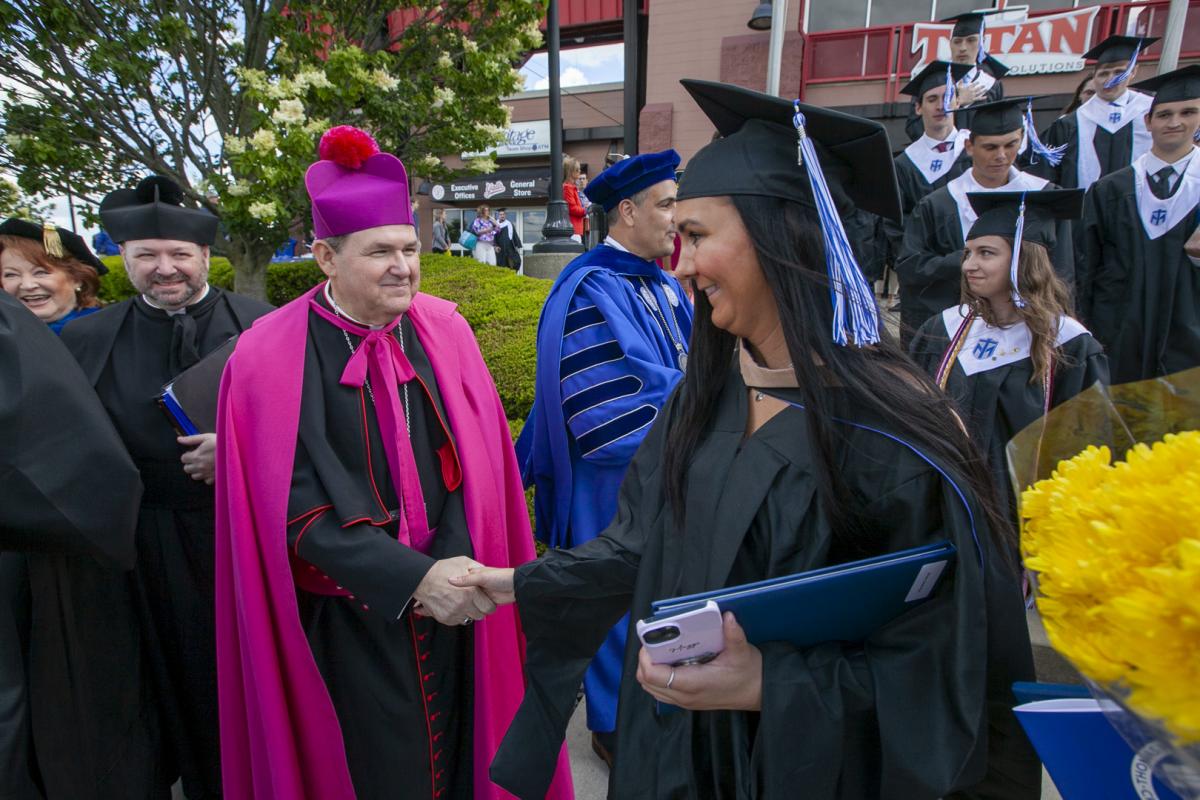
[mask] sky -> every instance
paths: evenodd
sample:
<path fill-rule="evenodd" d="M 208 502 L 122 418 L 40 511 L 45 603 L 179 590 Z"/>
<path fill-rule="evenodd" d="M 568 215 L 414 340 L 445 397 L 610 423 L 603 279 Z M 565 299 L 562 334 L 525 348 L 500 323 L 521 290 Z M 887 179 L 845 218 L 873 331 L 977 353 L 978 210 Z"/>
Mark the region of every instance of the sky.
<path fill-rule="evenodd" d="M 560 50 L 560 80 L 563 87 L 579 86 L 622 81 L 624 76 L 624 44 L 611 44 Z M 548 56 L 544 51 L 533 55 L 520 70 L 525 82 L 525 90 L 543 90 L 549 88 Z"/>

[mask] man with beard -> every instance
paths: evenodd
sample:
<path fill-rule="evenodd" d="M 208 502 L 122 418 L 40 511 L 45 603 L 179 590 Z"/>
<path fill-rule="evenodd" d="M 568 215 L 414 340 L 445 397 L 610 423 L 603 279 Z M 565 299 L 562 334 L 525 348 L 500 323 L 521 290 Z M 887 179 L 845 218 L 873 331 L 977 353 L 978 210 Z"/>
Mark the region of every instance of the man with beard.
<path fill-rule="evenodd" d="M 144 657 L 154 682 L 167 749 L 189 800 L 221 797 L 215 672 L 214 581 L 214 432 L 178 437 L 156 401 L 164 384 L 245 329 L 271 307 L 262 302 L 224 291 L 208 283 L 210 246 L 217 232 L 218 219 L 207 211 L 184 206 L 182 188 L 166 177 L 150 176 L 131 189 L 119 189 L 105 196 L 99 208 L 102 225 L 119 245 L 128 277 L 139 295 L 82 319 L 65 329 L 63 341 L 77 358 L 138 467 L 144 485 L 137 530 L 137 566 L 130 581 L 142 633 Z"/>

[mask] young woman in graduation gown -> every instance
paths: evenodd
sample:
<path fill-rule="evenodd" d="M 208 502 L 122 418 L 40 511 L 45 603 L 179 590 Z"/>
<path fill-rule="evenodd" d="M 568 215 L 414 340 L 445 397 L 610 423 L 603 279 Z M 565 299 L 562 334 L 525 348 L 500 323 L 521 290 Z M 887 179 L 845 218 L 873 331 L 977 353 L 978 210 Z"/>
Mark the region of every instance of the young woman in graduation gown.
<path fill-rule="evenodd" d="M 574 705 L 576 687 L 608 628 L 628 610 L 636 621 L 659 599 L 780 576 L 948 539 L 959 549 L 956 571 L 932 600 L 880 629 L 863 644 L 830 643 L 802 649 L 780 642 L 749 644 L 733 616 L 724 618 L 725 650 L 707 665 L 652 666 L 631 630 L 625 655 L 617 725 L 619 747 L 608 793 L 615 798 L 866 798 L 1038 797 L 1040 768 L 1011 715 L 1011 682 L 1032 677 L 1032 662 L 1017 580 L 1001 551 L 1004 522 L 989 497 L 989 479 L 962 430 L 945 424 L 950 406 L 879 325 L 873 297 L 857 266 L 823 246 L 823 232 L 840 254 L 850 250 L 837 216 L 819 215 L 814 197 L 895 217 L 899 206 L 886 134 L 878 123 L 797 104 L 809 145 L 799 167 L 792 103 L 748 90 L 704 81 L 683 82 L 723 135 L 695 155 L 680 185 L 676 219 L 683 241 L 679 274 L 694 283 L 697 315 L 688 370 L 636 454 L 622 486 L 616 518 L 597 539 L 511 570 L 478 570 L 453 582 L 482 586 L 499 602 L 516 602 L 526 637 L 529 690 L 492 766 L 492 780 L 523 799 L 542 796 Z M 851 282 L 855 295 L 832 309 L 827 269 Z"/>
<path fill-rule="evenodd" d="M 962 303 L 925 322 L 911 344 L 911 355 L 953 399 L 976 445 L 985 453 L 998 491 L 1015 514 L 1016 500 L 1007 468 L 1006 445 L 1011 438 L 1051 409 L 1098 382 L 1109 383 L 1108 363 L 1101 346 L 1071 314 L 1069 293 L 1052 266 L 1048 246 L 1054 234 L 1054 217 L 1078 218 L 1082 204 L 1083 190 L 1048 190 L 1024 195 L 1027 208 L 1016 269 L 1018 290 L 1015 294 L 1011 276 L 1016 220 L 1023 193 L 972 193 L 967 196 L 980 214 L 967 239 L 962 262 Z"/>

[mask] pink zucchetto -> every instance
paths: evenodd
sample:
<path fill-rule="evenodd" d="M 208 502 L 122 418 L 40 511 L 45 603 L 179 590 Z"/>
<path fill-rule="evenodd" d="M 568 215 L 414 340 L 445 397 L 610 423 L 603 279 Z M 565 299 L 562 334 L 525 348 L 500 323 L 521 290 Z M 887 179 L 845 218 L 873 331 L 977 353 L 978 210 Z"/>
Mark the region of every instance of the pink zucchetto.
<path fill-rule="evenodd" d="M 323 135 L 319 147 L 320 160 L 312 164 L 306 172 L 305 184 L 312 203 L 313 228 L 316 238 L 334 237 L 381 226 L 413 223 L 407 174 L 402 162 L 392 154 L 380 152 L 378 145 L 369 134 L 355 127 L 342 125 L 332 128 Z"/>

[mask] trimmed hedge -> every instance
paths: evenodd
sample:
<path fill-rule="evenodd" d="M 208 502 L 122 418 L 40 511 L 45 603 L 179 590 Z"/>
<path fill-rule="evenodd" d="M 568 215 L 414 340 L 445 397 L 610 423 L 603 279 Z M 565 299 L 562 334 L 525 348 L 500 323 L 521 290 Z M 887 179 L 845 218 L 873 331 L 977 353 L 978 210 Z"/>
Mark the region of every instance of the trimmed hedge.
<path fill-rule="evenodd" d="M 474 331 L 484 358 L 494 378 L 508 418 L 514 421 L 524 420 L 533 402 L 536 364 L 536 332 L 539 315 L 551 285 L 548 281 L 522 277 L 505 268 L 484 265 L 467 258 L 436 254 L 423 254 L 421 258 L 421 291 L 454 302 Z M 268 266 L 266 281 L 268 300 L 275 305 L 281 305 L 301 295 L 325 277 L 313 261 L 273 263 Z M 104 302 L 115 302 L 132 296 L 135 292 L 126 275 L 119 255 L 103 258 L 110 272 L 101 279 L 100 299 Z M 233 270 L 227 258 L 213 257 L 210 264 L 210 283 L 226 289 L 233 289 Z"/>

